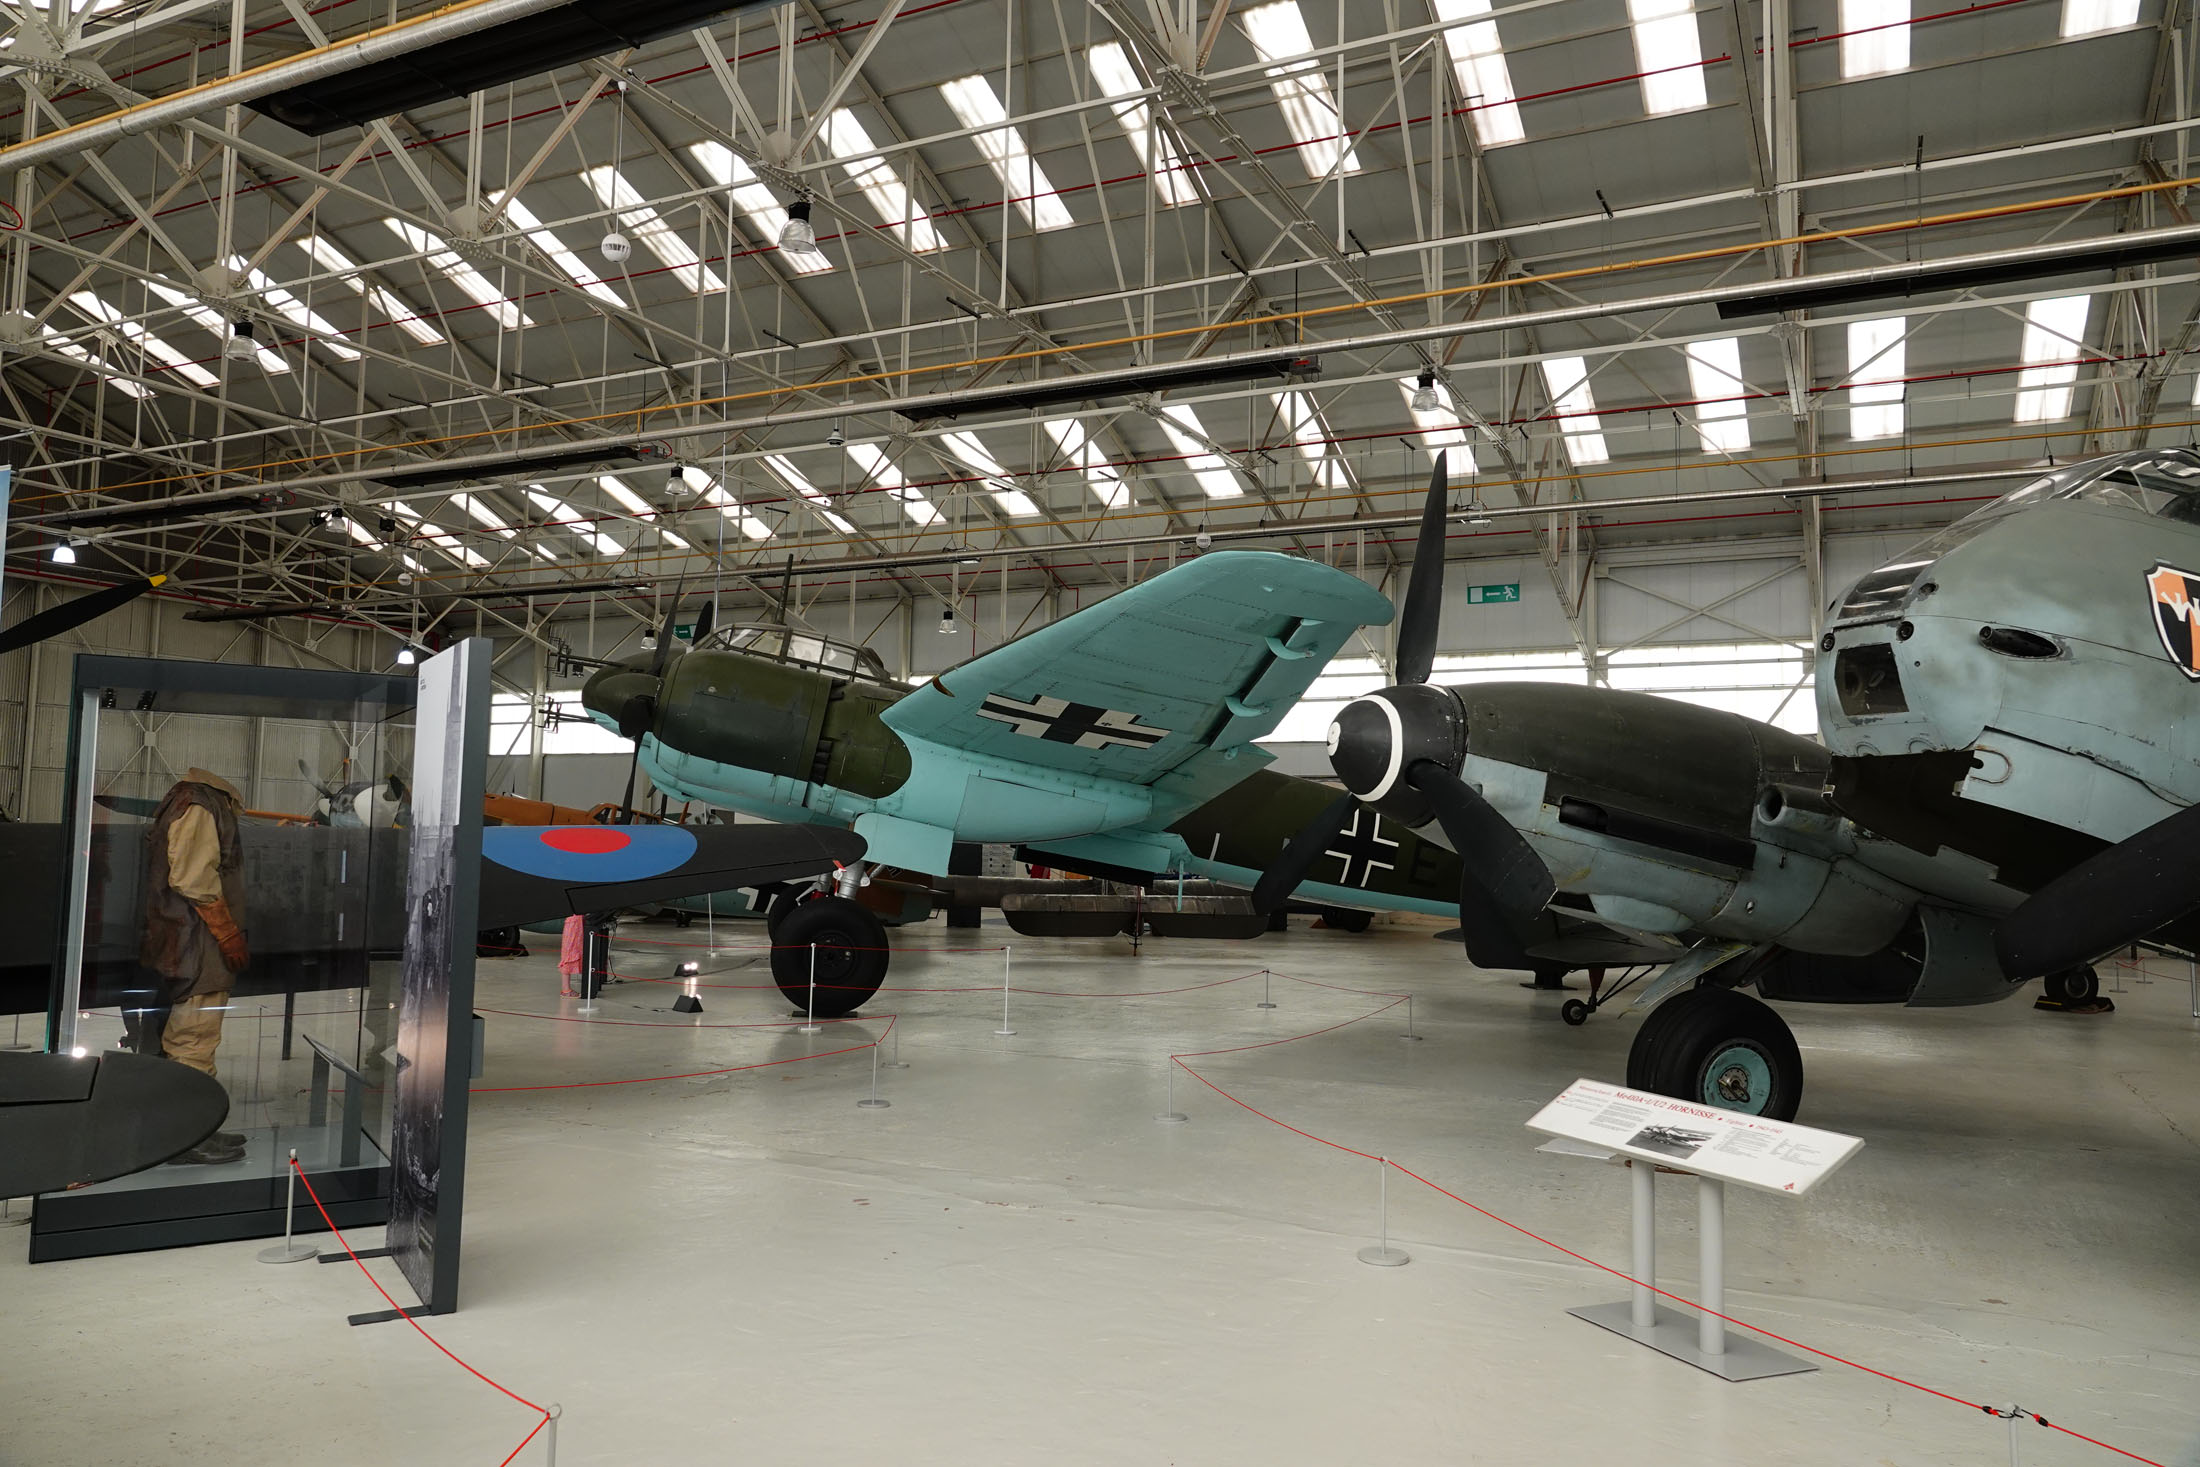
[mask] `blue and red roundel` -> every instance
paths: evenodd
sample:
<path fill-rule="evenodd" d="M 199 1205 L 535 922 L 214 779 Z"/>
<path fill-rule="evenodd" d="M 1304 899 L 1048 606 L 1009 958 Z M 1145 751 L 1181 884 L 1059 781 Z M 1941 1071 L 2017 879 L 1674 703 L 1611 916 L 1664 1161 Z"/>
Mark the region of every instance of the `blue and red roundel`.
<path fill-rule="evenodd" d="M 598 883 L 642 880 L 677 869 L 692 858 L 698 845 L 692 832 L 674 825 L 579 825 L 546 827 L 492 826 L 483 829 L 483 857 L 525 874 L 558 881 Z"/>

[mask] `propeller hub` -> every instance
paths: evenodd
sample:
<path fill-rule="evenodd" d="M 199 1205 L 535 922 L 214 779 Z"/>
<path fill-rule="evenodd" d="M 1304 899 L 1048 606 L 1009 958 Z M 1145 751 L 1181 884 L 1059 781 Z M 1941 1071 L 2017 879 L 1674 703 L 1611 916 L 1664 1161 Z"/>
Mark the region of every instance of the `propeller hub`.
<path fill-rule="evenodd" d="M 1410 825 L 1426 824 L 1434 812 L 1404 776 L 1415 763 L 1429 761 L 1454 772 L 1464 752 L 1464 721 L 1457 698 L 1446 688 L 1424 684 L 1392 686 L 1345 704 L 1331 724 L 1327 743 L 1333 771 L 1345 788 L 1369 805 Z"/>
<path fill-rule="evenodd" d="M 624 738 L 637 739 L 650 730 L 654 722 L 661 680 L 648 671 L 631 665 L 621 664 L 598 669 L 584 684 L 581 695 L 582 706 L 602 721 L 608 721 Z"/>

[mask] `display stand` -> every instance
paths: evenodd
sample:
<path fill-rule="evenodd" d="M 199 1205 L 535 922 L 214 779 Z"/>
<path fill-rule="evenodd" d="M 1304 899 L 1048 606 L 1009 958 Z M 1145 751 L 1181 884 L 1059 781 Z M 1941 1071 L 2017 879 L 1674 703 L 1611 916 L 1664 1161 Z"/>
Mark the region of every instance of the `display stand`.
<path fill-rule="evenodd" d="M 1528 1122 L 1529 1128 L 1561 1139 L 1540 1149 L 1622 1163 L 1632 1175 L 1632 1296 L 1624 1301 L 1569 1310 L 1572 1315 L 1735 1382 L 1817 1370 L 1816 1364 L 1726 1329 L 1724 1290 L 1725 1190 L 1729 1182 L 1789 1197 L 1801 1196 L 1854 1155 L 1861 1139 L 1581 1079 Z M 1699 1263 L 1698 1316 L 1692 1319 L 1678 1308 L 1661 1309 L 1655 1285 L 1655 1174 L 1660 1171 L 1696 1177 Z"/>

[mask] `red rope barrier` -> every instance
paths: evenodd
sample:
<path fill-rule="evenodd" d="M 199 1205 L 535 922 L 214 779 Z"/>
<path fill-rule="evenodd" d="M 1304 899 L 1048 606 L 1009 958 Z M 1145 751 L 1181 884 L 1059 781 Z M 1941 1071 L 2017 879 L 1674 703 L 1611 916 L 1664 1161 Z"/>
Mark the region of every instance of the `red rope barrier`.
<path fill-rule="evenodd" d="M 527 1435 L 500 1463 L 498 1467 L 507 1467 L 551 1419 L 550 1411 L 509 1389 L 466 1362 L 424 1329 L 387 1291 L 366 1267 L 326 1209 L 302 1167 L 292 1157 L 290 1164 L 326 1226 L 373 1288 L 398 1315 L 442 1354 L 474 1377 L 513 1401 L 539 1413 L 541 1418 Z"/>

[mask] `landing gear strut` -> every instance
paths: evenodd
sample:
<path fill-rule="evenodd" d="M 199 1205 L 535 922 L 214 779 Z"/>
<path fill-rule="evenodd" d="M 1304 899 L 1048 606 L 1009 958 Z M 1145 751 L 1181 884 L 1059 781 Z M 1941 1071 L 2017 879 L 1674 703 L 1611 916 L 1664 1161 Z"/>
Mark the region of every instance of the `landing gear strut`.
<path fill-rule="evenodd" d="M 1638 1031 L 1630 1049 L 1627 1085 L 1701 1104 L 1784 1121 L 1794 1119 L 1802 1093 L 1803 1073 L 1799 1049 L 1785 1022 L 1771 1007 L 1731 989 L 1711 985 L 1683 992 L 1654 1009 Z"/>

